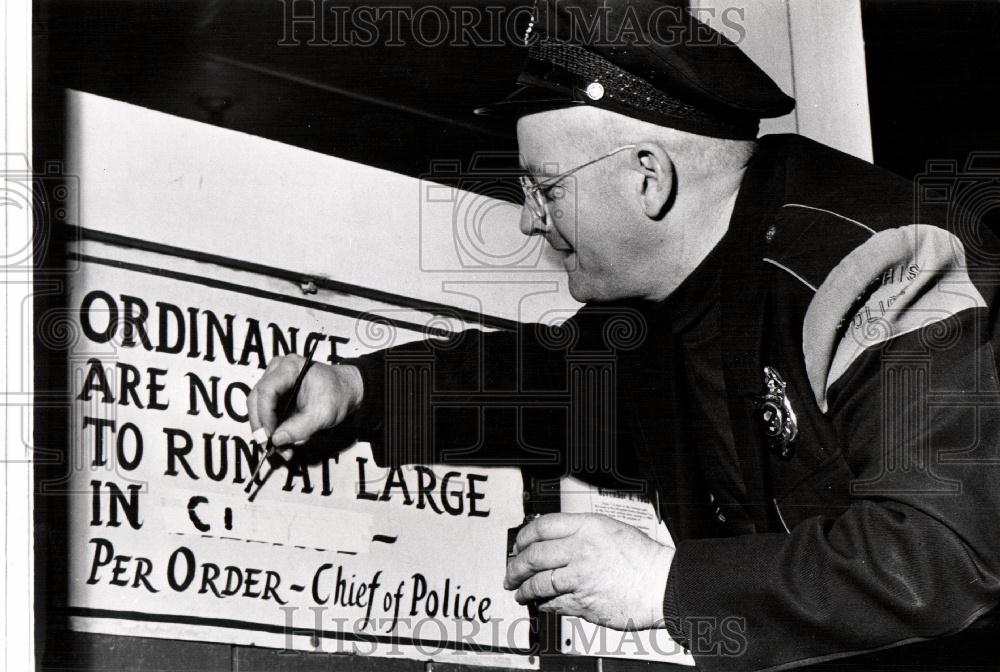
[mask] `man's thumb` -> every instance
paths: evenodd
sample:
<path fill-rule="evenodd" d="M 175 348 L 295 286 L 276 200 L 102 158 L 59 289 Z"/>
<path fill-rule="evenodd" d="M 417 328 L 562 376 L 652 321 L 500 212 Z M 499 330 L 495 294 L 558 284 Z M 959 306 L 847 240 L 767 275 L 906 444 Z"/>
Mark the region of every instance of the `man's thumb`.
<path fill-rule="evenodd" d="M 303 413 L 299 412 L 290 417 L 278 427 L 272 436 L 272 443 L 276 446 L 280 446 L 304 442 L 316 431 L 315 422 Z"/>

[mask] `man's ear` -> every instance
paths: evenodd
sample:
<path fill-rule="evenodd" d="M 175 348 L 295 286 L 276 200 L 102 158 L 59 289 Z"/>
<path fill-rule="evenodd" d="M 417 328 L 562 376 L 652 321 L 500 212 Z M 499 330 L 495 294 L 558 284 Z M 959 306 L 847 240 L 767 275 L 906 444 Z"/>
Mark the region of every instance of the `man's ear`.
<path fill-rule="evenodd" d="M 674 165 L 666 151 L 660 144 L 653 142 L 643 142 L 636 145 L 633 151 L 634 163 L 643 179 L 639 189 L 639 193 L 645 214 L 652 219 L 659 219 L 667 212 L 673 200 L 675 188 L 675 178 Z"/>

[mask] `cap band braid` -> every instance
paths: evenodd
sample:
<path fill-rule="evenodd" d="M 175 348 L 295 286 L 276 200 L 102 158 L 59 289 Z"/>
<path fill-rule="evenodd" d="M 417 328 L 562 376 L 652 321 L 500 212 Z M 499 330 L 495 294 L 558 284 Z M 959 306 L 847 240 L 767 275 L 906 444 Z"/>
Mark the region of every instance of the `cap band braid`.
<path fill-rule="evenodd" d="M 600 55 L 577 45 L 550 41 L 539 41 L 529 48 L 528 61 L 522 76 L 522 83 L 541 84 L 548 83 L 571 87 L 577 91 L 582 101 L 656 123 L 670 121 L 669 125 L 694 132 L 733 138 L 753 138 L 757 135 L 758 119 L 734 120 L 732 116 L 715 115 L 703 108 L 683 102 L 654 87 L 645 80 L 622 69 Z M 585 93 L 588 84 L 599 83 L 604 87 L 604 96 L 598 101 L 589 101 Z"/>

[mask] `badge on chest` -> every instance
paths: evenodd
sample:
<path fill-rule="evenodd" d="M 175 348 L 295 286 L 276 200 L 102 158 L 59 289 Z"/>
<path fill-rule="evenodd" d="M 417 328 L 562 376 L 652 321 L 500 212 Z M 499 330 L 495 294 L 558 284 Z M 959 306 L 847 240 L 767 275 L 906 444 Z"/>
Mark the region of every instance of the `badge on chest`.
<path fill-rule="evenodd" d="M 793 445 L 798 435 L 798 427 L 795 413 L 786 394 L 786 383 L 776 369 L 766 365 L 763 372 L 764 380 L 764 392 L 756 401 L 757 415 L 763 429 L 765 439 L 769 448 L 784 459 L 789 459 L 794 453 Z"/>

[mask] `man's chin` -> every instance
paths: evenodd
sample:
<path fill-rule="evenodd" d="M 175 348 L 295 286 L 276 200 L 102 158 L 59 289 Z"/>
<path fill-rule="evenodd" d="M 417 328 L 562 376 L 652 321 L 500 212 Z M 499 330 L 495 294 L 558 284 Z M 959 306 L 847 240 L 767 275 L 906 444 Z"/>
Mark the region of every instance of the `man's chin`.
<path fill-rule="evenodd" d="M 568 289 L 571 296 L 578 302 L 585 303 L 593 301 L 597 298 L 595 289 L 586 282 L 579 270 L 568 269 L 567 275 L 568 281 Z"/>
<path fill-rule="evenodd" d="M 568 291 L 575 300 L 581 303 L 608 303 L 630 298 L 627 294 L 620 292 L 615 286 L 600 282 L 594 282 L 592 278 L 587 278 L 580 270 L 568 272 Z"/>

